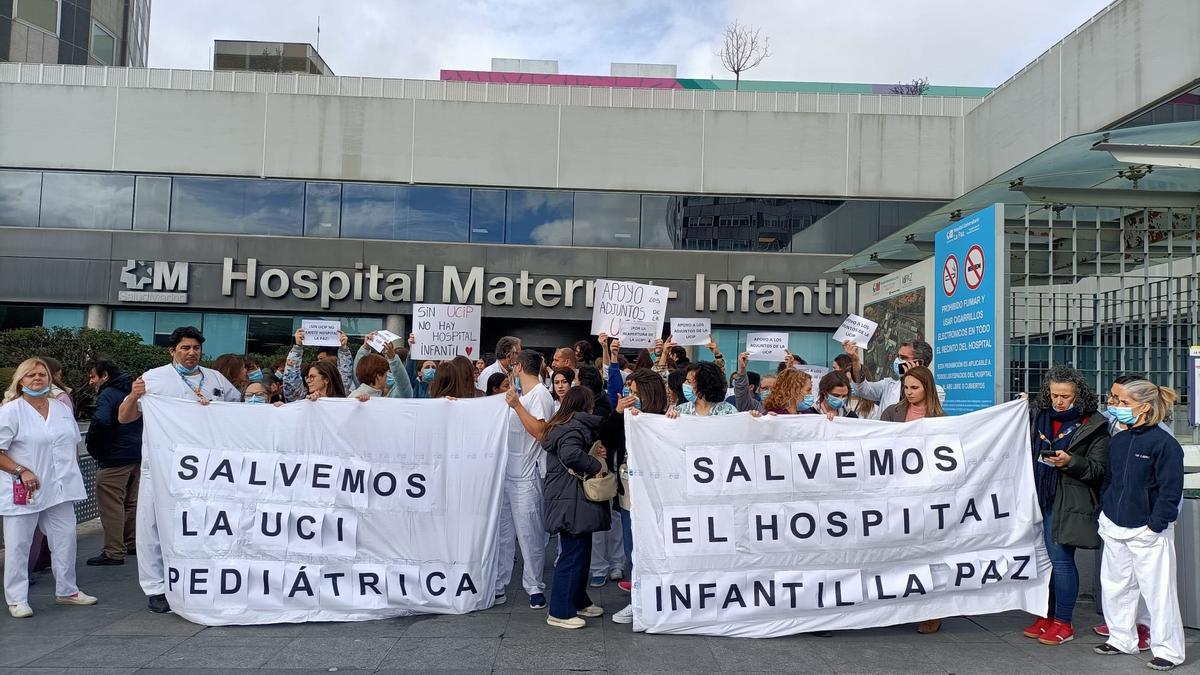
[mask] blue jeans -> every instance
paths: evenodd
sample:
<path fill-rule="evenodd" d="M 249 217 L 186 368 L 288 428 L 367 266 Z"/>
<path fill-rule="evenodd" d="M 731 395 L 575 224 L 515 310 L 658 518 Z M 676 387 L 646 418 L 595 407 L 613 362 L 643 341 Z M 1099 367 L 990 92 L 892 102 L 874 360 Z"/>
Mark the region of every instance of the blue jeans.
<path fill-rule="evenodd" d="M 592 544 L 592 534 L 577 536 L 566 533 L 559 533 L 561 551 L 555 565 L 549 605 L 549 615 L 563 620 L 576 616 L 577 611 L 586 608 L 592 604 L 587 592 L 587 586 Z"/>
<path fill-rule="evenodd" d="M 613 511 L 619 514 L 623 522 L 622 532 L 623 536 L 623 546 L 626 560 L 630 570 L 630 574 L 632 574 L 633 562 L 633 547 L 632 520 L 630 511 L 618 508 Z"/>
<path fill-rule="evenodd" d="M 1075 560 L 1075 546 L 1057 544 L 1053 540 L 1052 507 L 1045 510 L 1043 528 L 1045 546 L 1052 565 L 1051 586 L 1052 607 L 1051 618 L 1067 623 L 1071 623 L 1079 588 L 1079 575 Z"/>

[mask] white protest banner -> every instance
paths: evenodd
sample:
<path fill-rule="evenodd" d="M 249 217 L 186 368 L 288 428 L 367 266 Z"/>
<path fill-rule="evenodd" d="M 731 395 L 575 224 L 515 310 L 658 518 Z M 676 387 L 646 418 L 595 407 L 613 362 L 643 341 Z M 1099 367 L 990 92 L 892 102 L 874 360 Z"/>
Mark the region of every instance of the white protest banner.
<path fill-rule="evenodd" d="M 819 630 L 854 629 L 908 623 L 949 616 L 986 614 L 1018 609 L 1041 615 L 1047 608 L 1050 563 L 1044 547 L 1032 472 L 1027 402 L 1017 401 L 952 418 L 930 418 L 902 424 L 811 415 L 666 418 L 647 414 L 625 417 L 634 530 L 634 627 L 636 631 L 768 638 Z"/>
<path fill-rule="evenodd" d="M 788 334 L 780 332 L 752 332 L 747 334 L 747 346 L 746 350 L 750 355 L 752 359 L 757 358 L 769 360 L 782 360 L 786 358 L 789 343 Z"/>
<path fill-rule="evenodd" d="M 675 344 L 682 346 L 700 346 L 707 345 L 711 338 L 711 319 L 685 318 L 671 318 L 670 323 L 670 334 Z"/>
<path fill-rule="evenodd" d="M 413 347 L 412 358 L 442 360 L 461 355 L 474 359 L 479 357 L 482 307 L 476 305 L 430 304 L 413 304 L 413 331 L 416 341 Z"/>
<path fill-rule="evenodd" d="M 340 347 L 340 335 L 341 327 L 339 321 L 302 319 L 302 327 L 304 331 L 303 346 L 325 346 Z"/>
<path fill-rule="evenodd" d="M 841 343 L 852 341 L 861 348 L 866 349 L 878 327 L 876 322 L 851 313 L 844 321 L 831 338 L 835 341 Z"/>
<path fill-rule="evenodd" d="M 371 339 L 368 340 L 368 345 L 377 352 L 384 352 L 386 345 L 390 343 L 394 344 L 401 341 L 400 336 L 388 330 L 378 330 Z"/>
<path fill-rule="evenodd" d="M 507 407 L 499 397 L 468 400 L 334 399 L 298 402 L 280 408 L 216 402 L 203 407 L 194 401 L 148 396 L 142 399 L 144 418 L 143 456 L 150 466 L 150 490 L 143 490 L 139 508 L 152 508 L 161 540 L 169 603 L 176 613 L 194 623 L 213 625 L 317 621 L 357 621 L 420 613 L 459 614 L 491 606 L 494 600 L 496 527 L 504 471 Z"/>
<path fill-rule="evenodd" d="M 599 279 L 594 283 L 593 312 L 591 332 L 594 336 L 605 332 L 611 337 L 619 338 L 623 347 L 634 348 L 653 347 L 657 339 L 661 337 L 666 314 L 669 289 L 665 287 L 622 281 Z"/>

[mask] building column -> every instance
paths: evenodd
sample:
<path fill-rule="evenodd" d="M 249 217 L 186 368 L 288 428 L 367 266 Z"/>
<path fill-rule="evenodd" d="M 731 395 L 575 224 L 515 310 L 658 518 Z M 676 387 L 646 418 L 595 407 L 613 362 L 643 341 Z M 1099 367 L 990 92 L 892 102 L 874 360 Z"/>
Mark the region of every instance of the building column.
<path fill-rule="evenodd" d="M 408 332 L 406 329 L 406 318 L 404 315 L 390 314 L 385 316 L 385 329 L 400 336 L 404 339 L 406 344 Z"/>
<path fill-rule="evenodd" d="M 89 329 L 100 330 L 109 330 L 110 312 L 109 308 L 103 305 L 89 305 L 86 310 L 85 323 L 85 327 Z"/>

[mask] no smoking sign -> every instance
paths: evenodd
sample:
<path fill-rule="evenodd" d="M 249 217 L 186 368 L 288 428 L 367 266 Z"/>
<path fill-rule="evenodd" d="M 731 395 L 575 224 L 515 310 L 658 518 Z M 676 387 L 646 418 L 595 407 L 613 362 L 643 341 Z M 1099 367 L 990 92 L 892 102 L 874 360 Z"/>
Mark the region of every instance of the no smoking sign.
<path fill-rule="evenodd" d="M 963 274 L 967 285 L 969 289 L 974 290 L 978 288 L 984 279 L 985 273 L 985 257 L 983 249 L 978 245 L 973 245 L 968 251 L 965 257 L 965 269 Z"/>
<path fill-rule="evenodd" d="M 958 286 L 959 280 L 959 273 L 958 260 L 954 255 L 950 255 L 944 263 L 942 274 L 942 284 L 943 290 L 947 297 L 953 296 Z"/>

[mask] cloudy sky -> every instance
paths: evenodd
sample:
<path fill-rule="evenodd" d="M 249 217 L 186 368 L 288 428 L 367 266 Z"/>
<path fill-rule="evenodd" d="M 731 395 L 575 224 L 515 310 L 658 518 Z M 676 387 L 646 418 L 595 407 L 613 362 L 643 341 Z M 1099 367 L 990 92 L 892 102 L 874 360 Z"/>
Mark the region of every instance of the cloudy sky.
<path fill-rule="evenodd" d="M 715 54 L 723 26 L 735 19 L 759 27 L 770 40 L 772 56 L 744 77 L 751 79 L 889 83 L 925 76 L 935 85 L 996 86 L 1105 7 L 1108 0 L 735 0 L 156 0 L 152 9 L 149 66 L 210 69 L 212 40 L 227 39 L 316 42 L 317 17 L 321 17 L 320 52 L 336 74 L 437 79 L 441 68 L 489 70 L 491 57 L 558 59 L 560 74 L 608 74 L 611 61 L 677 64 L 679 77 L 726 77 Z"/>

